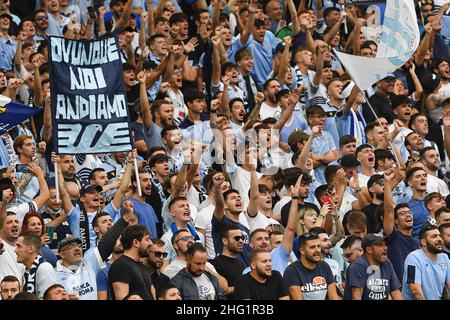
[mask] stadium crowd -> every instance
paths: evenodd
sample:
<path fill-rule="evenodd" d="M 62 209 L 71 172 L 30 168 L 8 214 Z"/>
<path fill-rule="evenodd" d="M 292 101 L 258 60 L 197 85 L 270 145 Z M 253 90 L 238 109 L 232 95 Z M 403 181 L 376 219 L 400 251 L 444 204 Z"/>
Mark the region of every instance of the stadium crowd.
<path fill-rule="evenodd" d="M 380 80 L 363 95 L 333 53 L 337 51 L 375 59 L 382 15 L 377 5 L 341 5 L 345 1 L 319 0 L 159 0 L 0 0 L 0 94 L 43 111 L 0 136 L 0 279 L 1 299 L 44 300 L 243 300 L 435 300 L 448 299 L 450 286 L 450 169 L 450 26 L 447 22 L 450 4 L 440 0 L 415 3 L 421 37 L 418 49 L 402 67 Z M 92 40 L 113 33 L 117 36 L 134 150 L 129 152 L 67 155 L 55 154 L 52 119 L 56 107 L 51 102 L 47 36 L 78 40 Z"/>

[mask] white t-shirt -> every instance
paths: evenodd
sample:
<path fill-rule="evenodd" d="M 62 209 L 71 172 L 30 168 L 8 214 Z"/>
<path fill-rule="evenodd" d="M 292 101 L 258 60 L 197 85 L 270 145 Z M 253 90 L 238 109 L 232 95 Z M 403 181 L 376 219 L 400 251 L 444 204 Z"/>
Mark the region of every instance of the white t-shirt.
<path fill-rule="evenodd" d="M 449 192 L 447 184 L 442 180 L 436 177 L 429 174 L 427 176 L 427 188 L 426 193 L 429 194 L 433 192 L 437 192 L 441 194 L 445 198 L 450 192 Z"/>
<path fill-rule="evenodd" d="M 367 188 L 367 184 L 370 178 L 370 176 L 365 175 L 361 173 L 358 173 L 359 187 L 363 188 Z"/>
<path fill-rule="evenodd" d="M 281 210 L 285 204 L 286 205 L 289 201 L 291 201 L 292 198 L 288 196 L 283 196 L 275 205 L 273 209 L 273 214 L 277 215 L 281 215 Z"/>
<path fill-rule="evenodd" d="M 172 196 L 169 196 L 166 200 L 162 208 L 161 212 L 164 224 L 163 225 L 165 231 L 170 230 L 170 225 L 173 221 L 173 217 L 170 214 L 169 208 L 169 204 L 172 200 Z M 191 217 L 192 221 L 195 221 L 196 217 L 197 217 L 198 213 L 196 206 L 190 202 L 189 201 L 189 206 L 191 213 Z"/>
<path fill-rule="evenodd" d="M 238 190 L 241 198 L 243 202 L 243 208 L 247 208 L 249 203 L 249 198 L 248 193 L 250 189 L 251 173 L 250 171 L 247 171 L 242 168 L 238 166 L 235 173 L 228 173 L 231 182 L 232 188 Z M 257 172 L 257 179 L 261 178 L 262 174 Z"/>
<path fill-rule="evenodd" d="M 181 260 L 177 259 L 173 261 L 161 272 L 170 278 L 171 279 L 176 275 L 177 275 L 179 271 L 186 267 L 187 263 L 185 260 Z M 216 269 L 214 267 L 211 263 L 207 262 L 206 263 L 206 267 L 210 270 L 215 273 L 217 273 Z"/>
<path fill-rule="evenodd" d="M 260 110 L 260 116 L 261 120 L 263 120 L 267 118 L 274 118 L 278 119 L 281 113 L 281 107 L 277 105 L 277 106 L 278 107 L 274 108 L 265 103 L 262 103 Z"/>
<path fill-rule="evenodd" d="M 36 276 L 36 280 L 37 294 L 40 299 L 44 296 L 45 291 L 51 286 L 57 283 L 55 271 L 51 264 L 47 262 L 45 262 L 41 264 L 37 270 Z"/>
<path fill-rule="evenodd" d="M 255 217 L 251 217 L 248 213 L 249 212 L 245 211 L 245 216 L 248 222 L 250 232 L 252 232 L 257 229 L 265 229 L 268 225 L 273 224 L 278 224 L 280 223 L 272 218 L 269 218 L 262 213 L 258 211 L 257 215 Z M 241 213 L 240 218 L 242 215 Z"/>
<path fill-rule="evenodd" d="M 199 294 L 199 299 L 202 300 L 214 300 L 215 298 L 215 294 L 216 294 L 214 286 L 210 279 L 203 273 L 201 276 L 197 277 L 193 277 L 194 280 L 197 286 L 197 287 Z"/>
<path fill-rule="evenodd" d="M 195 227 L 201 229 L 205 230 L 206 235 L 205 236 L 205 246 L 207 250 L 208 259 L 214 259 L 216 256 L 212 234 L 212 218 L 214 213 L 215 207 L 212 203 L 210 205 L 202 210 L 198 213 L 197 218 L 195 222 Z M 240 223 L 249 229 L 249 225 L 245 214 L 240 214 L 239 219 Z"/>
<path fill-rule="evenodd" d="M 14 251 L 15 247 L 8 244 L 7 242 L 3 240 L 5 252 L 0 255 L 0 282 L 5 276 L 12 275 L 14 276 L 19 280 L 21 287 L 23 283 L 23 275 L 26 267 L 22 264 L 17 262 L 17 256 Z"/>
<path fill-rule="evenodd" d="M 214 259 L 216 255 L 214 247 L 214 244 L 212 236 L 212 225 L 211 221 L 215 208 L 214 204 L 210 204 L 210 205 L 206 207 L 199 212 L 195 221 L 195 227 L 201 229 L 205 230 L 205 246 L 207 251 L 208 259 Z"/>

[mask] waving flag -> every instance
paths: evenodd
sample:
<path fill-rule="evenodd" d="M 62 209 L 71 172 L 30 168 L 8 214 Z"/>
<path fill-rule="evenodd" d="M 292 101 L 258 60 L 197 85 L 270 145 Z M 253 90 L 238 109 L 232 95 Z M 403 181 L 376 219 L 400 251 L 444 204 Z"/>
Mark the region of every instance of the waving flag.
<path fill-rule="evenodd" d="M 0 94 L 0 135 L 4 134 L 4 133 L 18 125 L 23 121 L 34 115 L 38 114 L 43 111 L 37 108 L 29 107 L 20 103 L 16 102 L 12 100 L 6 96 Z"/>
<path fill-rule="evenodd" d="M 420 37 L 415 10 L 414 0 L 387 0 L 381 38 L 378 44 L 377 58 L 369 58 L 337 52 L 334 52 L 354 81 L 362 91 L 371 87 L 372 85 L 400 67 L 413 55 L 418 46 L 420 41 Z"/>

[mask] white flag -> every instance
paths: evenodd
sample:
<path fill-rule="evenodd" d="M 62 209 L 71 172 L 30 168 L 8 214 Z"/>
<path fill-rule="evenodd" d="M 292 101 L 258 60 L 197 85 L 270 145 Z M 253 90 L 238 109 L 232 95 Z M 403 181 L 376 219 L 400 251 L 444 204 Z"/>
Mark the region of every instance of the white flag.
<path fill-rule="evenodd" d="M 337 52 L 335 52 L 344 67 L 361 90 L 365 90 L 371 87 L 375 83 L 402 66 L 414 53 L 418 46 L 420 41 L 420 37 L 414 3 L 414 0 L 387 0 L 382 32 L 378 47 L 377 58 L 372 58 L 364 57 Z"/>

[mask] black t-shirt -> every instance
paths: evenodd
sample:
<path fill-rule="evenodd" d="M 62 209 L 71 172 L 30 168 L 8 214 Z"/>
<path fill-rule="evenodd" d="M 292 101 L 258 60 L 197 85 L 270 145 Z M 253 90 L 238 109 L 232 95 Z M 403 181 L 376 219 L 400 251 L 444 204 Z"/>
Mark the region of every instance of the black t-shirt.
<path fill-rule="evenodd" d="M 382 225 L 380 220 L 377 216 L 377 211 L 376 211 L 378 207 L 383 206 L 381 205 L 376 205 L 372 203 L 361 209 L 363 210 L 361 210 L 365 215 L 367 219 L 367 232 L 370 233 L 378 233 L 382 230 Z"/>
<path fill-rule="evenodd" d="M 272 271 L 272 276 L 268 278 L 265 283 L 261 283 L 252 277 L 251 272 L 240 276 L 237 280 L 235 284 L 235 288 L 234 295 L 236 300 L 250 299 L 251 300 L 277 300 L 281 297 L 288 296 L 288 290 L 285 283 L 284 279 L 278 271 Z"/>
<path fill-rule="evenodd" d="M 289 214 L 290 209 L 292 201 L 290 201 L 284 205 L 281 210 L 281 222 L 283 226 L 284 227 L 288 226 L 287 225 Z M 320 211 L 318 207 L 314 204 L 313 203 L 305 202 L 305 204 L 303 205 L 299 204 L 298 209 L 299 210 L 303 208 L 304 207 L 311 207 L 317 211 L 318 214 Z"/>
<path fill-rule="evenodd" d="M 214 259 L 210 261 L 210 262 L 215 268 L 218 273 L 226 279 L 230 287 L 234 287 L 237 279 L 241 276 L 244 269 L 244 266 L 242 262 L 236 258 L 232 258 L 224 255 L 219 255 Z M 234 299 L 234 294 L 226 296 L 230 300 Z"/>
<path fill-rule="evenodd" d="M 157 271 L 158 272 L 154 272 L 151 276 L 151 279 L 156 291 L 160 288 L 159 287 L 167 285 L 170 283 L 170 278 L 164 274 L 161 273 Z"/>
<path fill-rule="evenodd" d="M 304 267 L 300 259 L 287 267 L 284 273 L 284 278 L 288 287 L 293 286 L 300 286 L 303 300 L 325 300 L 328 292 L 328 285 L 335 283 L 335 278 L 329 265 L 325 261 L 320 261 L 313 270 Z"/>
<path fill-rule="evenodd" d="M 404 262 L 408 254 L 415 250 L 421 248 L 419 240 L 411 236 L 407 236 L 403 234 L 394 228 L 394 230 L 390 236 L 386 239 L 386 243 L 388 248 L 388 257 L 392 264 L 395 272 L 399 280 L 403 279 L 404 267 Z"/>
<path fill-rule="evenodd" d="M 158 219 L 158 221 L 156 224 L 158 238 L 161 238 L 164 233 L 163 230 L 162 221 L 164 221 L 162 217 L 162 211 L 163 203 L 159 195 L 158 190 L 152 182 L 152 187 L 150 195 L 146 196 L 145 199 L 146 203 L 150 204 L 153 208 L 156 215 Z"/>
<path fill-rule="evenodd" d="M 140 95 L 140 85 L 139 83 L 135 85 L 129 89 L 131 90 L 126 91 L 126 95 L 128 107 L 129 117 L 130 115 L 130 121 L 133 122 L 137 119 L 137 115 L 135 111 L 135 102 L 139 99 Z"/>
<path fill-rule="evenodd" d="M 123 255 L 111 265 L 111 267 L 108 273 L 108 286 L 113 300 L 115 300 L 115 296 L 112 284 L 115 282 L 129 283 L 129 293 L 135 293 L 142 297 L 143 300 L 154 300 L 151 291 L 152 280 L 149 273 L 145 268 L 143 264 L 137 262 L 127 256 Z"/>
<path fill-rule="evenodd" d="M 392 109 L 391 102 L 379 93 L 375 93 L 374 95 L 369 98 L 369 101 L 374 109 L 374 110 L 378 117 L 385 117 L 388 122 L 392 123 L 394 119 L 394 115 Z M 362 110 L 364 118 L 367 124 L 376 120 L 376 119 L 367 103 L 364 103 Z"/>

